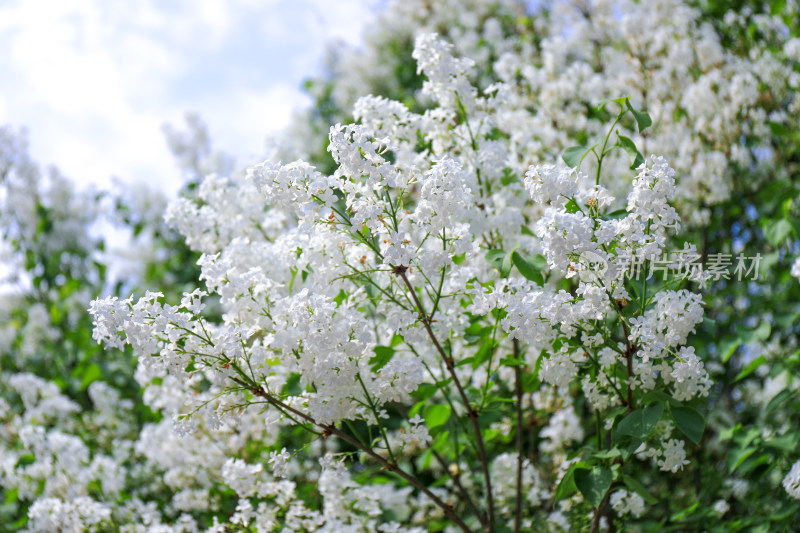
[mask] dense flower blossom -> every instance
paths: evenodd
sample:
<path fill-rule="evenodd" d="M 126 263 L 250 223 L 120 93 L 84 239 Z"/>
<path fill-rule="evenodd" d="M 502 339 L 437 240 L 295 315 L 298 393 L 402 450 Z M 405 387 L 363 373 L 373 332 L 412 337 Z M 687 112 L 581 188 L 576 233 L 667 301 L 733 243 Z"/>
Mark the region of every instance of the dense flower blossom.
<path fill-rule="evenodd" d="M 391 465 L 396 453 L 413 453 L 433 445 L 429 415 L 410 417 L 408 426 L 389 433 L 383 427 L 389 402 L 406 404 L 421 386 L 445 379 L 460 405 L 438 404 L 442 414 L 467 408 L 464 387 L 501 392 L 482 365 L 482 348 L 461 340 L 477 324 L 495 331 L 491 343 L 523 351 L 521 364 L 531 365 L 564 406 L 555 410 L 540 434 L 542 453 L 556 453 L 584 440 L 585 433 L 567 392 L 580 379 L 593 410 L 632 405 L 633 391 L 668 390 L 681 402 L 707 393 L 712 383 L 692 347 L 683 346 L 702 317 L 702 296 L 684 289 L 658 291 L 627 319 L 620 303 L 630 298 L 626 268 L 632 260 L 654 261 L 664 255 L 679 215 L 669 203 L 675 196 L 675 172 L 662 157 L 654 157 L 637 168 L 624 217 L 605 217 L 617 200 L 600 184 L 581 171 L 551 164 L 530 166 L 523 187 L 496 188 L 502 176 L 481 162 L 515 168 L 508 152 L 489 142 L 485 153 L 476 138 L 506 105 L 493 91 L 480 92 L 468 79 L 469 62 L 452 57 L 452 47 L 433 34 L 418 37 L 414 56 L 428 79 L 424 90 L 437 104 L 419 116 L 397 104 L 371 99 L 358 106 L 362 125 L 333 125 L 328 149 L 339 167 L 327 177 L 306 163 L 263 163 L 250 168 L 243 182 L 210 174 L 199 187 L 202 206 L 181 199 L 168 215 L 203 256 L 199 262 L 207 290 L 184 294 L 179 306 L 164 303 L 162 293 L 149 292 L 137 300 L 110 298 L 92 303 L 96 340 L 118 347 L 129 343 L 146 371 L 190 382 L 199 371 L 224 396 L 210 404 L 202 398 L 176 397 L 177 404 L 203 415 L 209 429 L 240 423 L 223 407 L 263 396 L 285 422 L 310 423 L 328 433 L 345 421 L 361 421 L 380 430 L 373 448 Z M 362 488 L 347 476 L 342 465 L 326 457 L 319 483 L 326 500 L 325 515 L 299 513 L 313 522 L 325 516 L 326 527 L 350 519 L 342 506 L 356 496 L 356 507 L 373 517 L 380 502 L 362 498 Z M 228 458 L 221 474 L 241 499 L 261 494 L 264 473 L 260 466 Z M 528 223 L 533 230 L 519 243 L 543 256 L 553 280 L 538 279 L 500 246 L 514 243 L 515 226 Z M 687 464 L 683 441 L 663 431 L 647 445 L 661 470 L 676 473 Z M 414 123 L 419 137 L 431 139 L 433 151 L 412 157 L 414 139 L 393 134 Z M 223 307 L 223 322 L 214 324 L 201 314 L 209 294 L 217 294 Z M 257 518 L 261 511 L 243 499 L 231 521 L 244 526 Z M 289 454 L 285 449 L 268 457 L 275 478 L 287 477 Z M 531 501 L 545 500 L 550 494 L 534 471 L 525 478 L 537 488 L 524 489 Z M 620 494 L 614 499 L 618 513 L 641 513 L 636 494 L 623 505 Z M 631 325 L 622 329 L 623 342 L 610 336 L 604 321 L 615 318 Z M 175 419 L 180 433 L 197 433 L 196 415 Z M 490 480 L 504 468 L 485 464 L 484 490 L 491 491 Z M 570 280 L 576 271 L 582 274 L 572 289 L 557 288 L 556 279 Z M 230 206 L 240 198 L 240 214 L 231 217 Z M 517 270 L 492 262 L 492 253 Z M 243 197 L 240 192 L 256 190 L 261 196 Z M 188 492 L 180 505 L 190 508 Z M 441 501 L 430 492 L 428 504 Z"/>
<path fill-rule="evenodd" d="M 195 119 L 189 136 L 168 129 L 170 144 L 197 181 L 193 194 L 171 202 L 164 217 L 198 256 L 199 278 L 180 287 L 90 300 L 89 293 L 75 295 L 75 310 L 89 305 L 94 339 L 109 349 L 131 350 L 137 361 L 136 379 L 148 411 L 137 416 L 111 379 L 79 383 L 45 380 L 29 372 L 2 372 L 0 478 L 26 506 L 28 531 L 103 530 L 120 523 L 122 531 L 344 531 L 509 530 L 631 527 L 666 516 L 685 526 L 678 503 L 663 497 L 663 486 L 687 488 L 706 462 L 729 467 L 729 479 L 704 486 L 699 517 L 725 520 L 768 482 L 796 444 L 791 415 L 780 406 L 796 395 L 798 380 L 774 362 L 791 359 L 798 345 L 769 337 L 780 323 L 790 337 L 794 314 L 761 317 L 735 340 L 710 338 L 706 310 L 723 287 L 691 257 L 704 257 L 710 236 L 697 234 L 732 193 L 764 186 L 777 158 L 771 134 L 797 122 L 800 48 L 777 16 L 728 13 L 723 24 L 764 37 L 742 54 L 701 11 L 674 0 L 554 2 L 546 16 L 527 16 L 523 2 L 440 2 L 392 2 L 375 30 L 395 53 L 388 61 L 345 51 L 334 71 L 347 74 L 330 91 L 325 161 L 306 162 L 311 138 L 238 171 L 212 149 Z M 34 242 L 42 206 L 63 223 L 49 240 L 37 243 L 32 252 L 57 251 L 77 270 L 87 265 L 92 243 L 88 226 L 94 215 L 54 174 L 33 203 L 22 191 L 42 180 L 18 157 L 4 197 L 11 235 Z M 14 320 L 0 331 L 3 346 L 18 343 L 23 360 L 34 360 L 43 345 L 60 342 L 59 311 L 36 301 L 17 337 Z M 757 229 L 785 246 L 765 259 L 768 268 L 791 257 L 792 201 L 782 203 L 784 223 Z M 369 93 L 386 73 L 408 76 L 409 92 L 387 79 L 388 97 Z M 761 429 L 735 423 L 742 409 L 756 409 L 768 422 Z M 800 500 L 800 462 L 782 480 L 787 495 Z M 760 286 L 715 317 L 744 311 Z M 736 174 L 755 178 L 740 186 Z M 736 229 L 743 242 L 752 229 Z M 56 239 L 70 244 L 63 255 Z"/>

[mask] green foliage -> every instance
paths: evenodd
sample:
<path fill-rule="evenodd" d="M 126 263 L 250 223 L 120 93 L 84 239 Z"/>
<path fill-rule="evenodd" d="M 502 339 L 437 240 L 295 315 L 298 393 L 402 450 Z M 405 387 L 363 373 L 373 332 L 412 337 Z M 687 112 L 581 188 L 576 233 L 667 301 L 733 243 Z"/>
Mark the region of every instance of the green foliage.
<path fill-rule="evenodd" d="M 611 469 L 605 466 L 599 466 L 589 469 L 582 468 L 574 470 L 574 480 L 577 487 L 587 500 L 593 507 L 598 507 L 611 486 L 612 478 L 612 473 Z"/>
<path fill-rule="evenodd" d="M 660 419 L 664 409 L 663 403 L 659 402 L 653 402 L 644 408 L 636 410 L 629 414 L 621 420 L 616 428 L 618 433 L 622 435 L 627 435 L 643 441 L 647 438 Z"/>
<path fill-rule="evenodd" d="M 525 278 L 540 285 L 544 284 L 544 277 L 542 272 L 546 264 L 544 256 L 538 255 L 528 258 L 523 257 L 520 253 L 514 250 L 511 254 L 511 258 L 514 265 Z"/>
<path fill-rule="evenodd" d="M 677 426 L 690 440 L 696 444 L 700 443 L 705 427 L 705 421 L 703 417 L 693 409 L 689 407 L 682 407 L 670 406 L 670 412 Z"/>
<path fill-rule="evenodd" d="M 562 154 L 562 158 L 567 165 L 572 168 L 579 168 L 583 160 L 591 151 L 595 147 L 575 146 L 566 149 Z"/>

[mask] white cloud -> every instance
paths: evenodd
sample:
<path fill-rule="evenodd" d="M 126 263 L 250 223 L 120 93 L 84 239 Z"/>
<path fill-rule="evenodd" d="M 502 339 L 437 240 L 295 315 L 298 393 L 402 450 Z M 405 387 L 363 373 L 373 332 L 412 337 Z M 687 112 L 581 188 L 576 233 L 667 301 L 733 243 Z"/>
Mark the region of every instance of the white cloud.
<path fill-rule="evenodd" d="M 108 188 L 112 174 L 130 183 L 147 182 L 173 193 L 180 186 L 179 177 L 160 131 L 164 121 L 180 124 L 185 110 L 197 111 L 207 121 L 217 147 L 249 159 L 261 150 L 265 135 L 287 125 L 292 108 L 306 101 L 298 89 L 302 77 L 313 74 L 327 40 L 336 37 L 355 43 L 371 13 L 370 0 L 300 1 L 213 0 L 164 2 L 157 0 L 131 0 L 127 2 L 108 2 L 101 0 L 17 0 L 0 4 L 0 103 L 0 122 L 29 127 L 33 156 L 42 163 L 54 163 L 70 178 Z"/>
<path fill-rule="evenodd" d="M 228 152 L 233 146 L 243 162 L 257 162 L 259 155 L 263 152 L 265 136 L 279 131 L 289 125 L 292 110 L 301 106 L 308 105 L 309 99 L 290 84 L 277 82 L 264 90 L 239 90 L 235 99 L 219 107 L 204 106 L 208 111 L 202 115 L 209 128 L 217 139 L 224 139 L 226 146 L 218 146 Z"/>

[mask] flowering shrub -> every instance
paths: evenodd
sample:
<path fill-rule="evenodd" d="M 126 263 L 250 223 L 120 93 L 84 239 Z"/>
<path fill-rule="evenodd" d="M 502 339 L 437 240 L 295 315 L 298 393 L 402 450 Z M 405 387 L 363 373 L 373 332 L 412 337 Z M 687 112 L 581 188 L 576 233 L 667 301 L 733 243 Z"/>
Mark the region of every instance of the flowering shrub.
<path fill-rule="evenodd" d="M 298 425 L 313 435 L 336 436 L 425 495 L 447 519 L 463 529 L 529 523 L 532 519 L 567 520 L 565 514 L 537 504 L 576 483 L 587 502 L 573 511 L 599 522 L 611 495 L 612 482 L 648 495 L 620 466 L 633 454 L 672 474 L 688 463 L 682 435 L 700 441 L 704 418 L 682 403 L 707 394 L 711 381 L 693 348 L 682 346 L 702 318 L 701 295 L 667 286 L 634 288 L 625 278 L 628 263 L 659 260 L 679 220 L 669 201 L 675 194 L 674 172 L 661 157 L 639 165 L 623 216 L 608 217 L 617 202 L 600 183 L 603 159 L 618 146 L 630 147 L 627 136 L 591 150 L 598 160 L 595 178 L 564 166 L 532 166 L 522 182 L 506 172 L 481 171 L 477 147 L 500 104 L 495 96 L 482 96 L 462 78 L 466 61 L 451 58 L 447 44 L 432 35 L 421 35 L 415 51 L 439 107 L 417 116 L 395 103 L 369 98 L 372 114 L 361 117 L 365 124 L 380 122 L 388 137 L 379 137 L 365 125 L 333 126 L 330 149 L 340 167 L 329 177 L 304 163 L 256 165 L 242 184 L 210 176 L 200 186 L 201 208 L 184 199 L 169 212 L 190 242 L 202 250 L 202 277 L 224 307 L 223 323 L 214 324 L 202 317 L 204 290 L 186 294 L 178 307 L 160 303 L 160 294 L 150 293 L 137 301 L 111 298 L 92 304 L 96 339 L 117 347 L 129 342 L 146 370 L 187 382 L 200 373 L 210 386 L 210 400 L 184 399 L 210 428 L 235 423 L 242 405 L 265 402 L 275 410 L 271 421 Z M 534 467 L 524 456 L 522 431 L 526 410 L 537 410 L 537 400 L 555 411 L 541 435 L 548 460 Z M 437 495 L 399 463 L 427 456 L 432 477 L 450 476 L 451 490 Z M 447 124 L 447 153 L 416 155 L 413 142 L 396 133 L 414 123 L 421 138 L 440 141 Z M 615 124 L 632 115 L 643 129 L 651 121 L 625 98 L 614 102 L 621 109 Z M 581 383 L 590 427 L 577 416 L 570 385 Z M 506 451 L 508 430 L 489 428 L 516 420 L 517 448 L 513 458 Z M 326 526 L 361 523 L 355 515 L 324 516 Z M 244 483 L 239 506 L 253 505 L 254 485 Z M 501 196 L 505 210 L 488 210 L 484 203 L 493 187 L 495 206 Z M 587 253 L 604 262 L 603 272 L 589 269 Z M 193 431 L 193 416 L 180 418 L 180 431 Z M 365 439 L 352 424 L 359 423 L 375 438 Z M 704 281 L 704 272 L 691 272 L 687 280 Z M 615 492 L 615 508 L 625 498 L 625 490 Z M 587 448 L 579 447 L 592 432 L 596 438 Z M 285 475 L 285 454 L 280 454 L 280 476 Z M 493 493 L 494 484 L 517 487 Z M 458 496 L 468 508 L 455 508 Z"/>
<path fill-rule="evenodd" d="M 326 161 L 313 151 L 280 146 L 275 155 L 304 152 L 313 162 L 269 160 L 235 171 L 226 156 L 212 151 L 200 123 L 190 118 L 190 134 L 167 130 L 171 146 L 196 185 L 166 209 L 165 219 L 199 257 L 196 280 L 179 275 L 192 255 L 175 247 L 171 272 L 144 267 L 136 282 L 90 304 L 94 339 L 110 350 L 104 356 L 78 325 L 81 358 L 71 385 L 44 367 L 11 366 L 2 376 L 2 473 L 10 522 L 29 531 L 295 531 L 782 530 L 796 526 L 800 481 L 796 346 L 798 187 L 792 180 L 799 151 L 789 128 L 798 120 L 797 6 L 789 2 L 768 14 L 732 11 L 714 22 L 715 5 L 699 10 L 677 2 L 597 2 L 527 14 L 516 2 L 425 3 L 422 17 L 402 3 L 390 4 L 363 52 L 347 52 L 327 84 L 328 116 L 305 122 L 312 133 L 326 117 L 338 120 L 328 131 Z M 23 335 L 5 351 L 59 353 L 60 334 L 52 312 L 31 305 Z M 122 222 L 147 233 L 152 249 L 163 250 L 171 237 L 142 208 L 117 206 Z M 73 279 L 96 296 L 105 273 L 84 275 L 85 266 L 46 279 L 43 295 Z M 87 210 L 75 209 L 74 235 L 90 251 Z M 132 352 L 138 367 L 112 372 L 97 362 L 126 359 Z M 3 232 L 37 226 L 35 208 L 26 226 L 13 210 Z M 35 242 L 51 233 L 34 229 L 16 242 Z M 163 288 L 137 297 L 119 294 L 138 287 Z M 31 176 L 30 165 L 16 165 L 18 175 Z M 414 42 L 405 55 L 392 44 Z"/>

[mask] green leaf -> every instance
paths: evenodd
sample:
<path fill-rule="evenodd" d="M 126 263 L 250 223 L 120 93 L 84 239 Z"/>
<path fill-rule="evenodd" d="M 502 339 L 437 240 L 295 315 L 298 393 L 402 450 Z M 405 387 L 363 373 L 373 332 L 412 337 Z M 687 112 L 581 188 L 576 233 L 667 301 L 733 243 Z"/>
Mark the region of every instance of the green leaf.
<path fill-rule="evenodd" d="M 541 271 L 541 267 L 539 266 L 532 260 L 527 259 L 521 256 L 518 252 L 514 251 L 511 255 L 512 261 L 522 275 L 527 279 L 541 285 L 545 282 Z M 541 259 L 544 260 L 543 256 Z"/>
<path fill-rule="evenodd" d="M 16 464 L 16 468 L 27 466 L 34 463 L 36 459 L 33 454 L 26 454 L 21 456 L 18 460 Z"/>
<path fill-rule="evenodd" d="M 628 475 L 624 474 L 622 478 L 623 483 L 630 489 L 638 494 L 648 503 L 652 505 L 657 504 L 658 500 L 648 492 L 644 485 L 636 479 Z"/>
<path fill-rule="evenodd" d="M 501 277 L 506 278 L 510 272 L 512 264 L 511 260 L 510 253 L 500 249 L 493 249 L 488 251 L 485 257 L 490 262 L 500 271 Z"/>
<path fill-rule="evenodd" d="M 390 346 L 394 348 L 404 342 L 403 336 L 396 334 L 392 337 L 391 343 L 390 341 Z"/>
<path fill-rule="evenodd" d="M 628 213 L 627 209 L 619 209 L 612 212 L 604 215 L 605 219 L 613 220 L 617 220 L 626 217 Z"/>
<path fill-rule="evenodd" d="M 787 502 L 776 512 L 768 516 L 769 521 L 777 522 L 785 519 L 797 514 L 800 510 L 800 506 L 797 502 L 791 503 Z"/>
<path fill-rule="evenodd" d="M 757 451 L 757 447 L 746 447 L 728 451 L 727 457 L 729 466 L 729 472 L 732 473 L 738 469 L 747 459 Z"/>
<path fill-rule="evenodd" d="M 564 476 L 556 489 L 554 496 L 554 503 L 572 494 L 577 489 L 574 478 L 575 471 L 579 468 L 586 467 L 585 463 L 576 463 L 578 464 L 573 464 Z"/>
<path fill-rule="evenodd" d="M 640 111 L 635 110 L 628 99 L 625 103 L 627 107 L 631 112 L 636 120 L 638 129 L 640 133 L 648 127 L 652 125 L 652 120 L 648 113 Z"/>
<path fill-rule="evenodd" d="M 19 493 L 17 487 L 14 487 L 6 490 L 5 505 L 9 505 L 12 504 L 18 500 Z"/>
<path fill-rule="evenodd" d="M 288 291 L 291 296 L 292 293 L 293 285 L 295 281 L 298 271 L 297 267 L 291 266 L 293 267 L 290 267 L 291 276 L 290 281 L 288 285 Z"/>
<path fill-rule="evenodd" d="M 670 521 L 676 522 L 682 520 L 690 515 L 700 506 L 700 502 L 697 501 L 688 507 L 680 511 L 675 513 L 670 517 Z"/>
<path fill-rule="evenodd" d="M 694 443 L 699 444 L 705 428 L 705 420 L 697 411 L 689 407 L 671 407 L 670 409 L 672 416 L 675 421 L 678 428 Z"/>
<path fill-rule="evenodd" d="M 580 211 L 580 208 L 574 199 L 570 199 L 565 205 L 565 209 L 568 213 L 572 214 L 577 212 Z"/>
<path fill-rule="evenodd" d="M 543 358 L 540 357 L 534 365 L 534 369 L 533 373 L 523 373 L 522 375 L 523 389 L 525 393 L 537 391 L 540 387 L 541 383 L 537 376 L 541 364 L 540 362 Z"/>
<path fill-rule="evenodd" d="M 742 426 L 736 433 L 735 441 L 742 447 L 749 445 L 761 437 L 762 430 L 758 427 L 749 427 L 745 429 Z"/>
<path fill-rule="evenodd" d="M 744 343 L 749 344 L 759 341 L 763 341 L 770 337 L 771 331 L 771 325 L 767 321 L 762 321 L 756 329 L 744 331 L 741 335 L 741 338 Z"/>
<path fill-rule="evenodd" d="M 742 428 L 741 424 L 737 424 L 736 426 L 727 428 L 722 428 L 718 429 L 717 437 L 719 442 L 723 442 L 723 441 L 732 439 L 737 432 Z"/>
<path fill-rule="evenodd" d="M 340 307 L 342 302 L 347 298 L 348 294 L 347 292 L 342 289 L 341 289 L 337 295 L 334 299 L 335 304 L 336 303 L 337 307 Z"/>
<path fill-rule="evenodd" d="M 764 363 L 768 360 L 762 355 L 752 361 L 738 374 L 734 381 L 737 382 L 743 379 L 748 376 Z"/>
<path fill-rule="evenodd" d="M 579 167 L 583 159 L 590 149 L 584 146 L 575 146 L 566 149 L 562 155 L 562 158 L 567 165 L 571 168 L 575 168 Z"/>
<path fill-rule="evenodd" d="M 644 163 L 644 158 L 630 138 L 618 134 L 616 145 L 614 146 L 624 150 L 631 157 L 631 164 L 630 169 L 634 170 Z"/>
<path fill-rule="evenodd" d="M 525 366 L 527 363 L 523 360 L 511 356 L 507 356 L 499 362 L 503 366 L 513 367 L 520 366 Z"/>
<path fill-rule="evenodd" d="M 426 407 L 424 418 L 427 426 L 432 429 L 445 424 L 449 418 L 451 413 L 451 409 L 449 405 L 445 404 L 433 404 Z"/>
<path fill-rule="evenodd" d="M 658 401 L 671 404 L 669 405 L 682 406 L 683 404 L 668 394 L 662 391 L 656 390 L 651 390 L 644 395 L 641 399 L 641 403 L 645 405 Z"/>
<path fill-rule="evenodd" d="M 96 363 L 92 363 L 82 372 L 80 389 L 83 390 L 87 389 L 90 384 L 103 378 L 103 374 L 102 369 Z"/>
<path fill-rule="evenodd" d="M 617 428 L 617 432 L 624 435 L 628 435 L 641 440 L 645 440 L 661 418 L 665 405 L 661 402 L 654 402 L 643 409 L 639 409 L 634 411 L 621 420 Z"/>
<path fill-rule="evenodd" d="M 513 265 L 512 261 L 512 257 L 515 252 L 515 249 L 507 253 L 503 259 L 503 261 L 500 267 L 501 276 L 505 278 L 509 275 Z"/>
<path fill-rule="evenodd" d="M 788 219 L 790 223 L 791 224 L 795 234 L 795 236 L 800 237 L 800 218 L 794 217 L 788 217 Z"/>
<path fill-rule="evenodd" d="M 598 102 L 594 107 L 597 111 L 604 111 L 605 107 L 609 102 L 613 102 L 617 103 L 620 107 L 624 107 L 626 103 L 630 98 L 629 95 L 624 97 L 614 98 L 605 99 Z"/>
<path fill-rule="evenodd" d="M 431 383 L 421 383 L 415 391 L 410 394 L 417 400 L 421 402 L 424 402 L 430 398 L 438 392 L 439 388 L 435 385 Z"/>
<path fill-rule="evenodd" d="M 727 362 L 736 350 L 742 344 L 742 340 L 738 338 L 733 339 L 726 339 L 720 342 L 719 346 L 719 350 L 721 357 L 723 363 Z"/>
<path fill-rule="evenodd" d="M 11 531 L 15 531 L 24 527 L 27 523 L 29 519 L 28 515 L 26 514 L 14 522 L 10 525 L 10 529 Z"/>
<path fill-rule="evenodd" d="M 503 262 L 502 261 L 506 254 L 505 250 L 498 249 L 492 249 L 487 252 L 485 256 L 487 260 L 493 263 L 497 263 L 497 261 Z"/>
<path fill-rule="evenodd" d="M 494 339 L 488 338 L 483 343 L 479 349 L 476 352 L 473 357 L 467 358 L 471 360 L 473 369 L 477 368 L 491 358 L 495 350 L 497 343 Z"/>
<path fill-rule="evenodd" d="M 598 459 L 611 459 L 622 456 L 622 452 L 617 448 L 613 448 L 609 450 L 604 450 L 593 453 L 592 456 Z"/>
<path fill-rule="evenodd" d="M 789 398 L 795 395 L 795 392 L 787 389 L 784 389 L 774 397 L 770 400 L 765 409 L 765 414 L 769 414 L 778 407 L 778 406 Z"/>
<path fill-rule="evenodd" d="M 612 479 L 612 472 L 610 468 L 604 465 L 601 465 L 589 470 L 584 469 L 576 470 L 574 474 L 575 484 L 586 499 L 589 502 L 595 507 L 599 506 L 611 485 Z"/>
<path fill-rule="evenodd" d="M 741 463 L 741 465 L 738 470 L 740 475 L 743 476 L 757 467 L 769 463 L 772 459 L 771 453 L 764 453 L 756 457 L 750 457 Z"/>
<path fill-rule="evenodd" d="M 797 450 L 798 441 L 800 441 L 800 432 L 796 431 L 793 431 L 778 437 L 773 438 L 764 442 L 764 446 L 781 450 L 786 452 L 792 454 Z"/>
<path fill-rule="evenodd" d="M 514 182 L 518 182 L 519 180 L 518 176 L 516 176 L 511 168 L 507 167 L 503 169 L 503 175 L 501 178 L 501 183 L 503 186 L 507 186 Z"/>
<path fill-rule="evenodd" d="M 394 348 L 383 346 L 375 346 L 373 350 L 375 354 L 369 361 L 372 371 L 376 372 L 386 365 L 393 356 L 395 352 Z"/>
<path fill-rule="evenodd" d="M 777 246 L 785 240 L 789 236 L 793 229 L 791 223 L 785 219 L 781 219 L 767 224 L 764 230 L 764 235 L 773 246 Z"/>
<path fill-rule="evenodd" d="M 491 326 L 484 325 L 479 318 L 473 321 L 465 330 L 464 337 L 468 344 L 477 344 L 477 341 L 481 341 L 486 335 L 490 336 L 493 329 Z"/>

